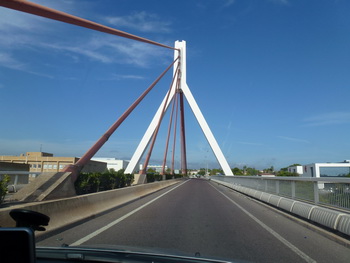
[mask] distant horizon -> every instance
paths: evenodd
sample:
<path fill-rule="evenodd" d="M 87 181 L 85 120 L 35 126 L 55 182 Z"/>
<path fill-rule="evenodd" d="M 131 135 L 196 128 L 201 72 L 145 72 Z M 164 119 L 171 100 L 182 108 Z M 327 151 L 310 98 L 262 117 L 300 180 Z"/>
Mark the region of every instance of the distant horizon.
<path fill-rule="evenodd" d="M 260 171 L 270 168 L 272 166 L 268 167 L 258 168 L 253 165 L 249 166 L 250 165 L 241 165 L 243 166 L 239 166 L 229 167 L 232 169 L 236 168 L 243 169 L 244 167 L 245 166 L 256 169 Z M 128 161 L 132 158 L 122 158 L 107 156 L 95 156 L 91 159 L 98 158 L 106 159 L 109 158 L 119 160 Z M 208 169 L 212 170 L 213 169 L 221 169 L 218 164 L 215 164 L 215 162 L 208 162 Z M 72 157 L 81 158 L 81 156 L 73 156 L 75 155 L 68 156 L 56 155 L 55 153 L 42 151 L 42 153 L 54 154 L 52 155 L 55 157 Z M 343 160 L 338 161 L 320 162 L 313 162 L 316 163 L 347 163 L 345 162 L 350 160 L 349 159 L 345 159 Z M 36 152 L 34 151 L 30 151 L 26 152 L 23 152 L 19 154 L 16 155 L 0 154 L 0 158 L 2 156 L 19 156 L 24 155 L 29 152 Z M 188 169 L 195 170 L 206 169 L 206 166 L 202 166 L 197 168 L 193 168 L 194 166 L 190 167 L 188 167 Z M 273 166 L 275 171 L 278 171 L 282 169 L 282 168 L 286 168 L 294 164 L 290 164 L 290 165 L 283 167 L 277 167 Z M 162 162 L 157 163 L 151 162 L 153 163 L 149 163 L 149 165 L 159 166 L 162 165 Z M 295 164 L 299 164 L 302 166 L 311 164 L 313 163 L 293 163 Z M 143 164 L 143 159 L 139 164 Z M 175 168 L 180 170 L 180 167 Z M 169 165 L 166 166 L 170 167 Z M 0 161 L 1 163 L 1 158 Z"/>

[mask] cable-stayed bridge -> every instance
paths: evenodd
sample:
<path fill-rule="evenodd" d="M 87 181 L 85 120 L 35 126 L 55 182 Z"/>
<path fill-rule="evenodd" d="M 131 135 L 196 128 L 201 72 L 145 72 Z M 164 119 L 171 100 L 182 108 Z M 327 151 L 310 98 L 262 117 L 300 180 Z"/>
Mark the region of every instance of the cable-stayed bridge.
<path fill-rule="evenodd" d="M 27 1 L 0 0 L 0 5 L 9 8 L 122 37 L 173 50 L 175 58 L 159 76 L 82 157 L 79 162 L 56 174 L 44 174 L 38 177 L 38 181 L 21 190 L 22 201 L 27 202 L 15 206 L 49 214 L 52 219 L 49 229 L 51 234 L 38 237 L 39 245 L 60 246 L 95 245 L 105 243 L 127 246 L 158 247 L 166 249 L 176 249 L 192 255 L 212 257 L 219 257 L 256 262 L 347 262 L 350 254 L 349 180 L 343 178 L 337 179 L 266 178 L 242 178 L 234 176 L 186 81 L 186 41 L 176 41 L 174 47 L 169 46 L 80 18 Z M 172 70 L 173 77 L 167 92 L 126 169 L 126 173 L 133 173 L 141 158 L 145 157 L 141 174 L 145 174 L 164 114 L 170 113 L 166 146 L 164 151 L 163 170 L 168 159 L 169 149 L 172 145 L 170 160 L 172 174 L 174 170 L 174 158 L 176 136 L 180 138 L 181 173 L 187 175 L 186 134 L 184 104 L 186 99 L 221 167 L 226 176 L 194 179 L 171 180 L 137 186 L 84 196 L 75 196 L 73 184 L 84 165 L 93 157 L 137 106 L 167 72 Z M 10 208 L 2 208 L 0 212 L 0 221 L 2 226 L 11 225 L 11 221 L 7 219 Z M 329 192 L 323 187 L 324 183 L 338 185 L 337 192 Z"/>

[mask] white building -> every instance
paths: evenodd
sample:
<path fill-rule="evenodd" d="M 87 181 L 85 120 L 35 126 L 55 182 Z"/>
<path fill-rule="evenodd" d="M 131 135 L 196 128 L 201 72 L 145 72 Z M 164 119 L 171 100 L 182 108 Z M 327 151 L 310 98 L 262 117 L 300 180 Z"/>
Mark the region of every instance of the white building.
<path fill-rule="evenodd" d="M 107 163 L 107 169 L 115 169 L 113 170 L 118 171 L 122 169 L 126 169 L 126 168 L 129 163 L 129 161 L 121 160 L 119 160 L 115 158 L 92 158 L 92 160 L 96 161 L 103 162 Z"/>
<path fill-rule="evenodd" d="M 303 174 L 303 166 L 290 166 L 292 167 L 288 167 L 288 172 L 297 173 L 300 175 Z"/>
<path fill-rule="evenodd" d="M 147 169 L 154 169 L 156 172 L 161 173 L 162 171 L 162 165 L 149 165 L 148 164 Z M 139 166 L 140 170 L 141 172 L 143 168 L 143 164 L 140 164 Z M 168 168 L 167 165 L 165 165 L 165 172 Z"/>
<path fill-rule="evenodd" d="M 345 161 L 337 163 L 314 163 L 306 165 L 300 166 L 288 167 L 288 171 L 292 172 L 296 172 L 302 177 L 336 177 L 345 176 L 350 174 L 350 160 L 345 160 Z"/>

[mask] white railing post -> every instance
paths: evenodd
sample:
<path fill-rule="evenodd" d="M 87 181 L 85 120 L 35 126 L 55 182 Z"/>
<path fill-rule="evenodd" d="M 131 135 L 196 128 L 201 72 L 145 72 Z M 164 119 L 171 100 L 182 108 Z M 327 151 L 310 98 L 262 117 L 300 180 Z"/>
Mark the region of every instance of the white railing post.
<path fill-rule="evenodd" d="M 318 186 L 318 182 L 316 181 L 313 182 L 314 198 L 314 203 L 317 204 L 319 203 L 319 195 Z"/>
<path fill-rule="evenodd" d="M 276 194 L 279 195 L 279 181 L 277 180 L 275 181 L 276 185 Z"/>
<path fill-rule="evenodd" d="M 291 195 L 292 199 L 295 199 L 295 181 L 291 181 L 291 188 L 292 194 L 291 192 L 292 196 Z"/>

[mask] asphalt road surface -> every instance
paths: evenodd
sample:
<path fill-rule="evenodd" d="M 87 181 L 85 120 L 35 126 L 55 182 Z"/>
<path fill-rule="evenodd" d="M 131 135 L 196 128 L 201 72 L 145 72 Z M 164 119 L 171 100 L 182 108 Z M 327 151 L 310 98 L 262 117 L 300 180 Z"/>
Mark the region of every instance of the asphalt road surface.
<path fill-rule="evenodd" d="M 59 246 L 66 244 L 73 246 L 95 246 L 103 244 L 134 250 L 149 249 L 153 251 L 194 256 L 196 253 L 202 257 L 228 259 L 233 261 L 244 262 L 350 262 L 350 242 L 332 234 L 328 235 L 308 224 L 292 218 L 277 210 L 213 182 L 201 179 L 191 179 L 167 188 L 78 225 L 69 228 L 38 242 L 38 246 Z"/>

